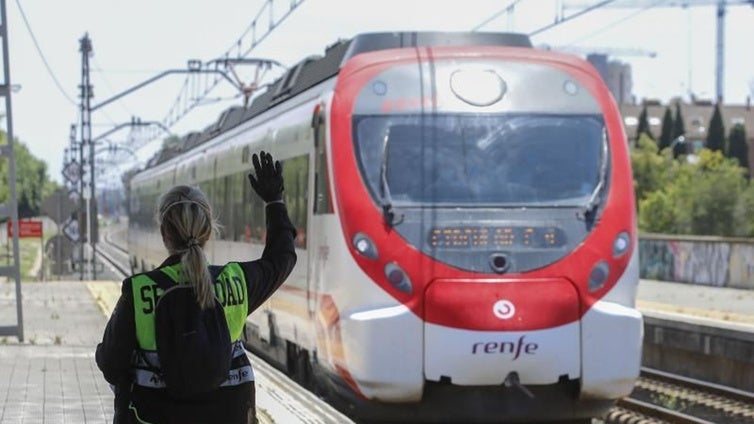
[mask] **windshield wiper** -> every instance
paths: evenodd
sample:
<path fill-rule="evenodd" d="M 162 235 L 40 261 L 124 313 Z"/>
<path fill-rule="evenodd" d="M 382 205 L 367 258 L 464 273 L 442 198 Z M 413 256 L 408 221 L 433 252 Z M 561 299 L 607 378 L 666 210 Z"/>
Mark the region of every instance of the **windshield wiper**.
<path fill-rule="evenodd" d="M 599 174 L 599 180 L 597 185 L 593 191 L 588 202 L 583 207 L 579 215 L 580 218 L 590 222 L 594 220 L 600 203 L 599 198 L 606 183 L 607 176 L 608 156 L 608 148 L 606 131 L 603 127 L 603 134 L 601 146 L 601 160 Z"/>
<path fill-rule="evenodd" d="M 392 204 L 392 200 L 387 180 L 387 169 L 388 147 L 390 132 L 389 127 L 386 132 L 383 140 L 381 161 L 380 170 L 380 184 L 381 204 L 383 212 L 383 218 L 388 225 L 392 227 L 395 225 L 399 224 L 404 220 L 402 215 L 400 221 L 395 222 L 395 215 Z"/>

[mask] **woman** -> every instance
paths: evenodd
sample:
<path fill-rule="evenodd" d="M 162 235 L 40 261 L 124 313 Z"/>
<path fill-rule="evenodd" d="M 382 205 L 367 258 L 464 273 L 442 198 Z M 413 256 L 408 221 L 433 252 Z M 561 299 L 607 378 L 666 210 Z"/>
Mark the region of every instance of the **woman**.
<path fill-rule="evenodd" d="M 122 282 L 122 292 L 96 351 L 96 361 L 106 380 L 115 388 L 115 423 L 218 423 L 229 424 L 255 422 L 255 409 L 253 373 L 248 359 L 241 348 L 245 318 L 275 292 L 290 274 L 296 262 L 294 243 L 296 231 L 289 218 L 286 207 L 282 200 L 283 178 L 281 164 L 263 151 L 258 155 L 254 154 L 252 159 L 256 177 L 250 173 L 248 177 L 252 188 L 265 203 L 267 232 L 265 249 L 260 259 L 248 262 L 232 262 L 219 267 L 207 265 L 203 248 L 216 228 L 210 206 L 204 194 L 196 187 L 176 186 L 162 196 L 157 213 L 157 220 L 169 256 L 156 270 L 131 276 Z M 171 396 L 161 378 L 161 368 L 156 354 L 155 319 L 156 302 L 161 294 L 166 278 L 172 284 L 191 284 L 200 308 L 214 306 L 216 295 L 224 310 L 234 354 L 231 362 L 229 377 L 220 387 L 187 400 Z"/>

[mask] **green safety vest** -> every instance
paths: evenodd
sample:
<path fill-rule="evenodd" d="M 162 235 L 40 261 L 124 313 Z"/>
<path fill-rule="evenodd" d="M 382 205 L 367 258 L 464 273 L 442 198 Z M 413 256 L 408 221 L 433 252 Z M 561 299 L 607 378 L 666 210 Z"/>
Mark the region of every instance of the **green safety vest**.
<path fill-rule="evenodd" d="M 134 383 L 140 386 L 158 389 L 166 387 L 161 375 L 161 365 L 157 354 L 155 320 L 157 302 L 164 291 L 146 274 L 139 274 L 131 278 L 134 305 L 137 348 L 132 358 L 132 365 L 134 373 Z M 228 377 L 221 387 L 240 385 L 254 380 L 253 369 L 247 360 L 238 360 L 245 352 L 242 338 L 244 326 L 248 311 L 248 296 L 245 276 L 239 264 L 232 262 L 222 268 L 214 283 L 215 293 L 224 310 L 231 340 L 233 361 Z M 160 268 L 158 272 L 163 272 L 173 281 L 179 284 L 187 284 L 183 275 L 182 267 L 180 263 Z"/>
<path fill-rule="evenodd" d="M 232 343 L 241 339 L 245 322 L 248 312 L 248 304 L 247 287 L 244 274 L 239 264 L 232 262 L 225 266 L 217 277 L 214 285 L 216 295 L 223 307 Z M 157 302 L 164 291 L 146 274 L 139 274 L 131 278 L 136 326 L 136 337 L 139 349 L 149 351 L 156 351 L 155 324 L 155 314 Z M 175 283 L 186 284 L 181 264 L 166 266 L 159 269 L 171 278 Z"/>

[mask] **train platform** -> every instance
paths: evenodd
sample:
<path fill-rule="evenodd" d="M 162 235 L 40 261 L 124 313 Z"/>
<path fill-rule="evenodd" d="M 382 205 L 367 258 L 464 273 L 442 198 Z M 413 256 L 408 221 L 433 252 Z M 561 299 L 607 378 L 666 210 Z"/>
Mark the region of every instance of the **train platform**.
<path fill-rule="evenodd" d="M 641 279 L 637 295 L 637 307 L 646 316 L 668 320 L 683 321 L 713 327 L 719 327 L 754 333 L 754 290 L 706 286 L 693 284 Z"/>
<path fill-rule="evenodd" d="M 0 337 L 0 422 L 25 424 L 48 423 L 94 423 L 103 424 L 112 422 L 113 396 L 109 387 L 96 366 L 94 359 L 95 346 L 100 341 L 106 321 L 106 317 L 93 299 L 89 286 L 99 284 L 116 284 L 111 282 L 56 281 L 52 282 L 24 282 L 22 288 L 24 341 L 12 336 Z M 15 325 L 16 315 L 14 283 L 0 283 L 0 321 L 5 325 Z"/>

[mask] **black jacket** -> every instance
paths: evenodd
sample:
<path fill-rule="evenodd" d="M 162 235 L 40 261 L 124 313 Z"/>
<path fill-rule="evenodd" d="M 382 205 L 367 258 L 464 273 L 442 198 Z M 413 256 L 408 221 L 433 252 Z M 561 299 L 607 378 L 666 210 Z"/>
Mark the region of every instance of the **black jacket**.
<path fill-rule="evenodd" d="M 153 389 L 132 385 L 131 362 L 132 355 L 137 346 L 131 278 L 123 280 L 121 295 L 105 329 L 102 342 L 96 348 L 96 362 L 108 382 L 115 386 L 116 423 L 125 418 L 129 403 L 133 402 L 142 419 L 159 424 L 172 422 L 183 423 L 246 423 L 249 410 L 253 413 L 254 403 L 254 388 L 252 383 L 220 388 L 206 396 L 183 403 L 170 398 L 165 390 Z M 248 315 L 255 310 L 279 288 L 291 272 L 296 262 L 294 243 L 296 231 L 289 218 L 285 204 L 274 203 L 266 206 L 267 234 L 265 247 L 261 259 L 239 263 L 246 277 L 248 298 Z M 181 260 L 177 254 L 166 259 L 160 267 L 177 263 Z"/>

